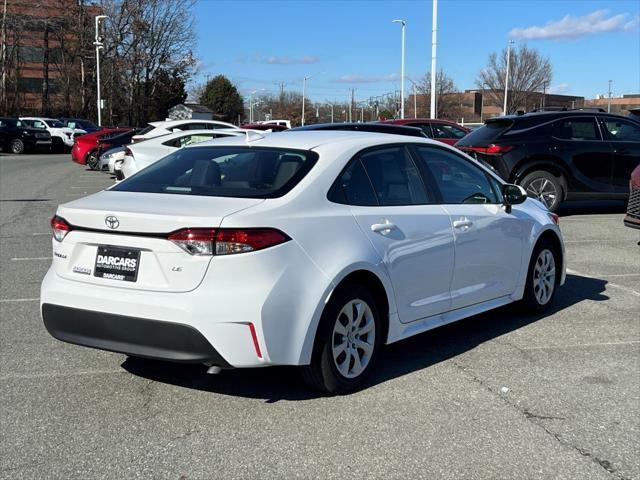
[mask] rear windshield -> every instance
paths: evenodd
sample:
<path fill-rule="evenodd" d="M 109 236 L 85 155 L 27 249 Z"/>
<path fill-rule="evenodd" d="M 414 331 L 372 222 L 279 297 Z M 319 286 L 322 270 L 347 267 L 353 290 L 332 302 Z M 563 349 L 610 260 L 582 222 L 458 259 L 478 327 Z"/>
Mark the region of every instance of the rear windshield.
<path fill-rule="evenodd" d="M 513 125 L 513 120 L 501 120 L 499 121 L 489 121 L 483 126 L 471 132 L 459 141 L 456 145 L 461 146 L 478 146 L 490 144 Z"/>
<path fill-rule="evenodd" d="M 189 195 L 250 198 L 272 198 L 282 196 L 294 187 L 312 167 L 317 159 L 317 154 L 309 151 L 254 147 L 210 147 L 206 146 L 181 149 L 156 162 L 111 189 L 118 191 L 158 193 Z"/>

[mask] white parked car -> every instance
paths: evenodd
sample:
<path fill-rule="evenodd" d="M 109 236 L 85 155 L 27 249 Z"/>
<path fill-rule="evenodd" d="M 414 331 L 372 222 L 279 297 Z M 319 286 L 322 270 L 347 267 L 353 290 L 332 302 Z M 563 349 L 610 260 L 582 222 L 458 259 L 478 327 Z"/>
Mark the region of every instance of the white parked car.
<path fill-rule="evenodd" d="M 358 387 L 372 368 L 383 345 L 516 301 L 538 313 L 548 308 L 565 277 L 564 245 L 556 216 L 516 185 L 507 185 L 491 171 L 452 147 L 428 139 L 361 132 L 323 131 L 294 131 L 260 137 L 220 139 L 183 148 L 109 189 L 59 206 L 53 220 L 53 262 L 41 286 L 41 309 L 46 329 L 58 340 L 142 357 L 209 364 L 211 372 L 220 368 L 299 365 L 308 383 L 327 392 L 344 392 Z"/>
<path fill-rule="evenodd" d="M 98 170 L 103 171 L 107 171 L 112 174 L 116 173 L 115 172 L 115 165 L 119 160 L 121 164 L 124 160 L 125 154 L 125 146 L 119 146 L 108 150 L 102 154 L 101 153 L 98 166 Z"/>
<path fill-rule="evenodd" d="M 74 144 L 75 138 L 86 133 L 86 131 L 81 129 L 73 129 L 68 127 L 57 119 L 38 117 L 20 117 L 20 120 L 27 125 L 33 128 L 44 129 L 50 133 L 54 150 L 59 150 L 65 147 L 71 148 Z"/>
<path fill-rule="evenodd" d="M 259 121 L 257 122 L 258 124 L 275 125 L 286 127 L 287 129 L 291 129 L 292 128 L 291 123 L 289 120 L 285 120 L 273 119 L 275 120 Z"/>
<path fill-rule="evenodd" d="M 171 134 L 155 137 L 145 141 L 128 145 L 124 151 L 124 156 L 120 165 L 118 165 L 115 171 L 117 180 L 124 179 L 145 168 L 178 149 L 189 145 L 222 137 L 246 135 L 246 130 L 237 129 L 196 130 L 179 131 Z"/>
<path fill-rule="evenodd" d="M 147 127 L 143 129 L 140 133 L 132 137 L 132 142 L 137 142 L 178 131 L 192 130 L 237 128 L 235 125 L 225 122 L 209 120 L 188 120 L 171 120 L 155 122 L 150 122 Z"/>

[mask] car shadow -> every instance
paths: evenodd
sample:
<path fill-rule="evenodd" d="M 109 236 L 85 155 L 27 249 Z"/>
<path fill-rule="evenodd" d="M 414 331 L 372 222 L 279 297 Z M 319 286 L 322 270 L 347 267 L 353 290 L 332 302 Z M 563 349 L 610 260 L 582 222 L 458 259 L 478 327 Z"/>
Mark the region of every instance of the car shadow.
<path fill-rule="evenodd" d="M 517 305 L 510 305 L 435 329 L 383 348 L 374 371 L 362 388 L 365 389 L 428 367 L 468 351 L 481 344 L 533 323 L 545 317 L 570 307 L 584 300 L 605 301 L 609 299 L 604 293 L 607 281 L 599 279 L 568 274 L 565 285 L 558 290 L 552 310 L 542 315 L 524 315 Z M 120 365 L 130 373 L 151 380 L 192 389 L 232 396 L 261 399 L 268 403 L 284 400 L 294 401 L 316 398 L 323 395 L 308 389 L 303 383 L 296 367 L 279 367 L 227 370 L 217 375 L 207 375 L 205 366 L 180 364 L 129 357 Z"/>
<path fill-rule="evenodd" d="M 626 213 L 627 201 L 625 200 L 609 200 L 594 201 L 572 201 L 563 203 L 558 210 L 559 217 L 567 217 L 575 215 L 587 215 L 610 214 L 621 214 Z"/>

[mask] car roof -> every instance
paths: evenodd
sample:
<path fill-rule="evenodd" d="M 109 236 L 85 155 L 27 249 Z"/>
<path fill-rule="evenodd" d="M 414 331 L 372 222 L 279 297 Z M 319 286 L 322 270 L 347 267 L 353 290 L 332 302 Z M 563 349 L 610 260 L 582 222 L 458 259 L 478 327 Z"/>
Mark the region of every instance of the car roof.
<path fill-rule="evenodd" d="M 574 110 L 566 110 L 548 111 L 530 112 L 520 115 L 509 115 L 489 118 L 484 121 L 486 122 L 492 122 L 504 120 L 514 120 L 516 121 L 530 119 L 536 119 L 547 120 L 572 116 L 578 116 L 599 115 L 612 116 L 622 118 L 629 118 L 627 116 L 594 109 L 576 109 Z"/>
<path fill-rule="evenodd" d="M 462 127 L 462 126 L 452 121 L 442 119 L 420 118 L 405 118 L 403 119 L 392 119 L 382 120 L 376 123 L 390 124 L 395 125 L 405 125 L 413 123 L 427 123 L 442 124 Z"/>
<path fill-rule="evenodd" d="M 184 148 L 197 148 L 209 146 L 236 146 L 269 147 L 304 150 L 311 150 L 325 145 L 339 143 L 347 143 L 364 148 L 372 146 L 394 143 L 422 143 L 442 146 L 442 143 L 423 137 L 411 137 L 404 135 L 384 134 L 360 131 L 322 130 L 298 130 L 292 129 L 276 134 L 255 134 L 248 137 L 243 136 L 222 138 L 190 145 Z"/>
<path fill-rule="evenodd" d="M 393 134 L 418 137 L 427 137 L 420 128 L 401 125 L 383 124 L 374 122 L 370 123 L 353 123 L 329 123 L 308 125 L 291 129 L 291 131 L 354 131 L 371 132 L 387 134 Z"/>
<path fill-rule="evenodd" d="M 149 124 L 156 127 L 165 128 L 174 126 L 179 124 L 192 123 L 202 123 L 224 125 L 229 126 L 229 128 L 236 127 L 229 123 L 215 120 L 193 119 L 183 119 L 179 120 L 170 120 L 154 122 L 150 122 Z"/>
<path fill-rule="evenodd" d="M 231 136 L 240 136 L 245 134 L 245 131 L 241 131 L 238 129 L 234 130 L 229 128 L 230 129 L 209 129 L 183 130 L 169 133 L 169 134 L 157 136 L 132 145 L 132 147 L 143 146 L 153 146 L 167 141 L 189 135 L 208 134 L 218 134 L 222 133 Z"/>

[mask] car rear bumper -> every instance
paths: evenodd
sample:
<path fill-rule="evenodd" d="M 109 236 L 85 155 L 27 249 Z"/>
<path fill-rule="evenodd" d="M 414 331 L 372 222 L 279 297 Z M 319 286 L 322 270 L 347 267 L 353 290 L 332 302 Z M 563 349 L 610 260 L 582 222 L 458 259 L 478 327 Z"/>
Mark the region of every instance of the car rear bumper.
<path fill-rule="evenodd" d="M 87 310 L 45 303 L 42 307 L 42 315 L 45 326 L 51 335 L 58 340 L 80 345 L 142 357 L 188 363 L 206 363 L 226 368 L 231 368 L 228 363 L 205 338 L 199 331 L 188 325 Z"/>

